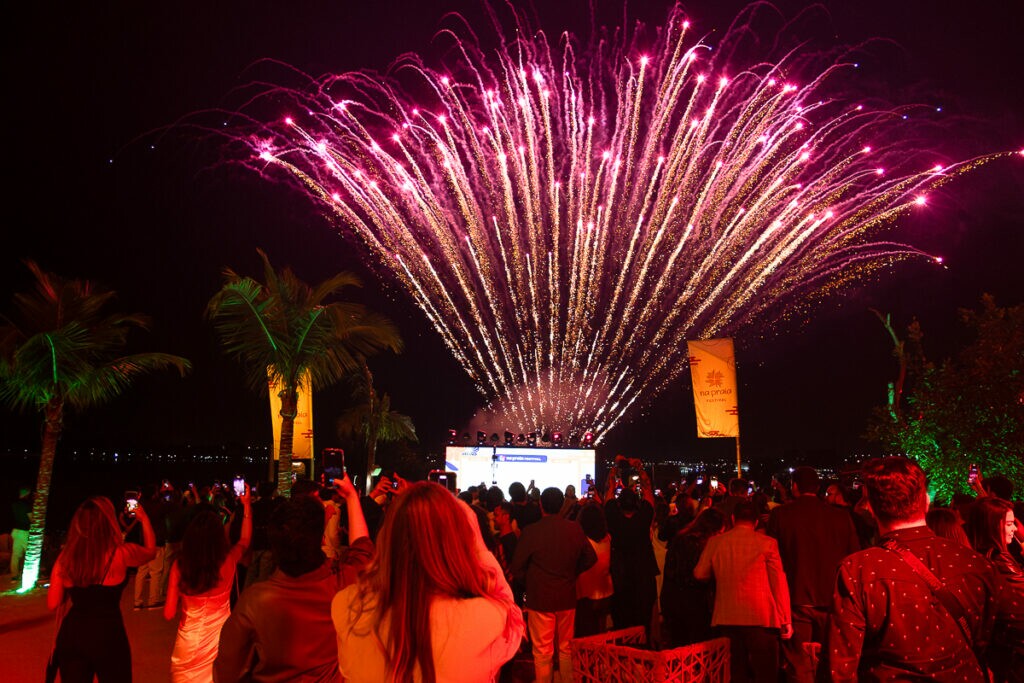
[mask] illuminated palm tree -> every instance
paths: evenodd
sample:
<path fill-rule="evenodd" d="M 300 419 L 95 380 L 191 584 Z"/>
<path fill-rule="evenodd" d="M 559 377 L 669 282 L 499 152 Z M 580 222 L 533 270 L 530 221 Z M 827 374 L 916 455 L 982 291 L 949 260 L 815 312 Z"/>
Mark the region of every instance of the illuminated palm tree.
<path fill-rule="evenodd" d="M 354 406 L 345 410 L 339 418 L 337 424 L 339 436 L 360 440 L 367 449 L 367 469 L 365 487 L 368 494 L 371 488 L 371 478 L 375 465 L 377 444 L 403 440 L 416 441 L 417 437 L 414 426 L 410 417 L 390 409 L 390 397 L 386 393 L 379 398 L 373 385 L 373 379 L 368 367 L 364 362 L 361 377 L 357 385 L 355 396 L 359 402 Z"/>
<path fill-rule="evenodd" d="M 129 332 L 136 328 L 146 328 L 148 319 L 141 315 L 109 314 L 103 312 L 115 293 L 86 280 L 66 280 L 42 270 L 33 262 L 26 262 L 36 280 L 35 292 L 14 295 L 17 316 L 0 326 L 0 400 L 17 409 L 40 410 L 44 420 L 40 461 L 20 591 L 30 590 L 37 580 L 46 524 L 46 515 L 57 443 L 62 433 L 65 408 L 82 411 L 108 402 L 130 387 L 138 376 L 173 367 L 183 374 L 191 367 L 189 361 L 179 356 L 161 353 L 145 353 L 122 356 Z"/>
<path fill-rule="evenodd" d="M 313 287 L 299 280 L 290 269 L 275 271 L 265 253 L 259 250 L 264 268 L 264 282 L 240 275 L 229 269 L 224 271 L 225 283 L 208 304 L 207 311 L 226 351 L 240 359 L 247 368 L 249 383 L 256 391 L 265 391 L 270 379 L 281 387 L 281 427 L 277 473 L 278 490 L 285 496 L 290 494 L 294 422 L 297 410 L 299 384 L 308 375 L 313 390 L 327 387 L 360 368 L 364 358 L 384 349 L 400 351 L 401 341 L 396 329 L 390 321 L 356 303 L 336 301 L 326 303 L 327 299 L 346 287 L 360 285 L 358 278 L 350 273 L 340 273 Z"/>

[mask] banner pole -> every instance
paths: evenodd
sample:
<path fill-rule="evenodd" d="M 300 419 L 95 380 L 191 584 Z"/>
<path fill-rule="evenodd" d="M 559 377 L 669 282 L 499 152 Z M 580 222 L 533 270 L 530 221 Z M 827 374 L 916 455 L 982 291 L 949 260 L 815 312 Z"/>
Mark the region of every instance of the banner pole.
<path fill-rule="evenodd" d="M 736 437 L 736 458 L 737 474 L 737 478 L 742 478 L 741 458 L 740 443 L 740 438 L 738 434 Z"/>

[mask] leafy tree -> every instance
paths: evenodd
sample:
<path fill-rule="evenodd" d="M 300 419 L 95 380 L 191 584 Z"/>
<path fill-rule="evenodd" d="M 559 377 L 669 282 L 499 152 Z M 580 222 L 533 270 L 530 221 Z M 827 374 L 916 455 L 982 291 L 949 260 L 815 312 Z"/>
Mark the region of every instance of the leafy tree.
<path fill-rule="evenodd" d="M 400 351 L 402 342 L 394 325 L 384 317 L 368 311 L 360 304 L 327 300 L 345 287 L 361 285 L 352 273 L 340 273 L 312 287 L 298 279 L 289 268 L 276 272 L 263 250 L 258 250 L 263 263 L 264 282 L 240 275 L 229 269 L 224 270 L 225 283 L 209 302 L 207 312 L 226 351 L 240 359 L 247 368 L 249 383 L 257 391 L 266 391 L 268 379 L 276 380 L 280 387 L 282 426 L 279 445 L 278 488 L 282 495 L 290 495 L 294 420 L 296 416 L 299 384 L 308 373 L 313 390 L 321 389 L 360 369 L 364 358 L 384 349 Z"/>
<path fill-rule="evenodd" d="M 390 409 L 390 397 L 386 393 L 379 397 L 376 392 L 368 366 L 364 363 L 353 395 L 359 403 L 345 410 L 339 418 L 337 424 L 340 438 L 351 438 L 362 442 L 367 452 L 367 471 L 365 485 L 368 494 L 371 489 L 371 476 L 375 467 L 377 444 L 403 440 L 417 441 L 417 436 L 411 418 Z"/>
<path fill-rule="evenodd" d="M 978 310 L 959 310 L 960 319 L 973 334 L 973 341 L 954 357 L 936 365 L 925 358 L 921 326 L 915 321 L 909 326 L 905 340 L 900 341 L 884 318 L 896 344 L 896 354 L 907 375 L 902 404 L 898 392 L 890 391 L 890 405 L 877 411 L 869 429 L 869 437 L 899 449 L 919 462 L 929 475 L 935 496 L 946 501 L 955 493 L 968 492 L 967 474 L 970 463 L 978 463 L 985 474 L 1001 474 L 1013 480 L 1017 493 L 1024 489 L 1024 306 L 999 308 L 991 296 L 985 295 Z"/>
<path fill-rule="evenodd" d="M 57 443 L 62 433 L 65 408 L 82 411 L 108 402 L 130 387 L 139 375 L 174 367 L 183 375 L 191 367 L 189 361 L 178 356 L 161 353 L 145 353 L 122 356 L 129 332 L 136 328 L 147 328 L 145 316 L 104 312 L 115 293 L 86 280 L 66 280 L 42 270 L 33 262 L 26 262 L 35 279 L 35 291 L 13 297 L 17 314 L 0 327 L 0 400 L 17 409 L 30 409 L 43 413 L 41 454 L 21 587 L 22 592 L 31 589 L 37 581 L 45 531 L 47 508 Z"/>

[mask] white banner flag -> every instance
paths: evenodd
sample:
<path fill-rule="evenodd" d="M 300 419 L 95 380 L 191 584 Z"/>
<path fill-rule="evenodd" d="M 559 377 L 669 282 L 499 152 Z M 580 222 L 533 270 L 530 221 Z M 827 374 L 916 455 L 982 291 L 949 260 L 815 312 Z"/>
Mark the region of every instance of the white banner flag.
<path fill-rule="evenodd" d="M 739 437 L 738 402 L 734 348 L 732 338 L 688 342 L 689 361 L 692 380 L 698 437 Z"/>

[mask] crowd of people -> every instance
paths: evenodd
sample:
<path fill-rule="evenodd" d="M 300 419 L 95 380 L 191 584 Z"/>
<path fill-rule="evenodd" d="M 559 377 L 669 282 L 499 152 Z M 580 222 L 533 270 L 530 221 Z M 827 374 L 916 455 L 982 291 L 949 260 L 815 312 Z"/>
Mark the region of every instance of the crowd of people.
<path fill-rule="evenodd" d="M 179 626 L 169 665 L 173 681 L 497 681 L 517 652 L 531 652 L 536 681 L 571 680 L 570 640 L 634 626 L 644 627 L 655 647 L 679 647 L 719 637 L 729 638 L 732 681 L 898 680 L 1019 681 L 1024 673 L 1024 578 L 1012 488 L 1004 477 L 978 478 L 977 496 L 959 497 L 943 507 L 931 503 L 922 469 L 906 458 L 892 457 L 865 462 L 859 490 L 822 480 L 810 466 L 795 469 L 791 483 L 762 490 L 739 478 L 715 488 L 700 481 L 656 492 L 641 461 L 619 456 L 602 490 L 527 486 L 474 486 L 455 495 L 437 484 L 384 476 L 369 496 L 360 496 L 346 476 L 327 485 L 297 481 L 288 500 L 278 497 L 273 486 L 176 490 L 168 481 L 152 488 L 132 511 L 97 496 L 79 506 L 51 575 L 48 603 L 62 614 L 48 673 L 68 682 L 131 680 L 130 650 L 118 603 L 132 568 L 136 568 L 134 604 L 137 609 L 160 609 Z"/>

